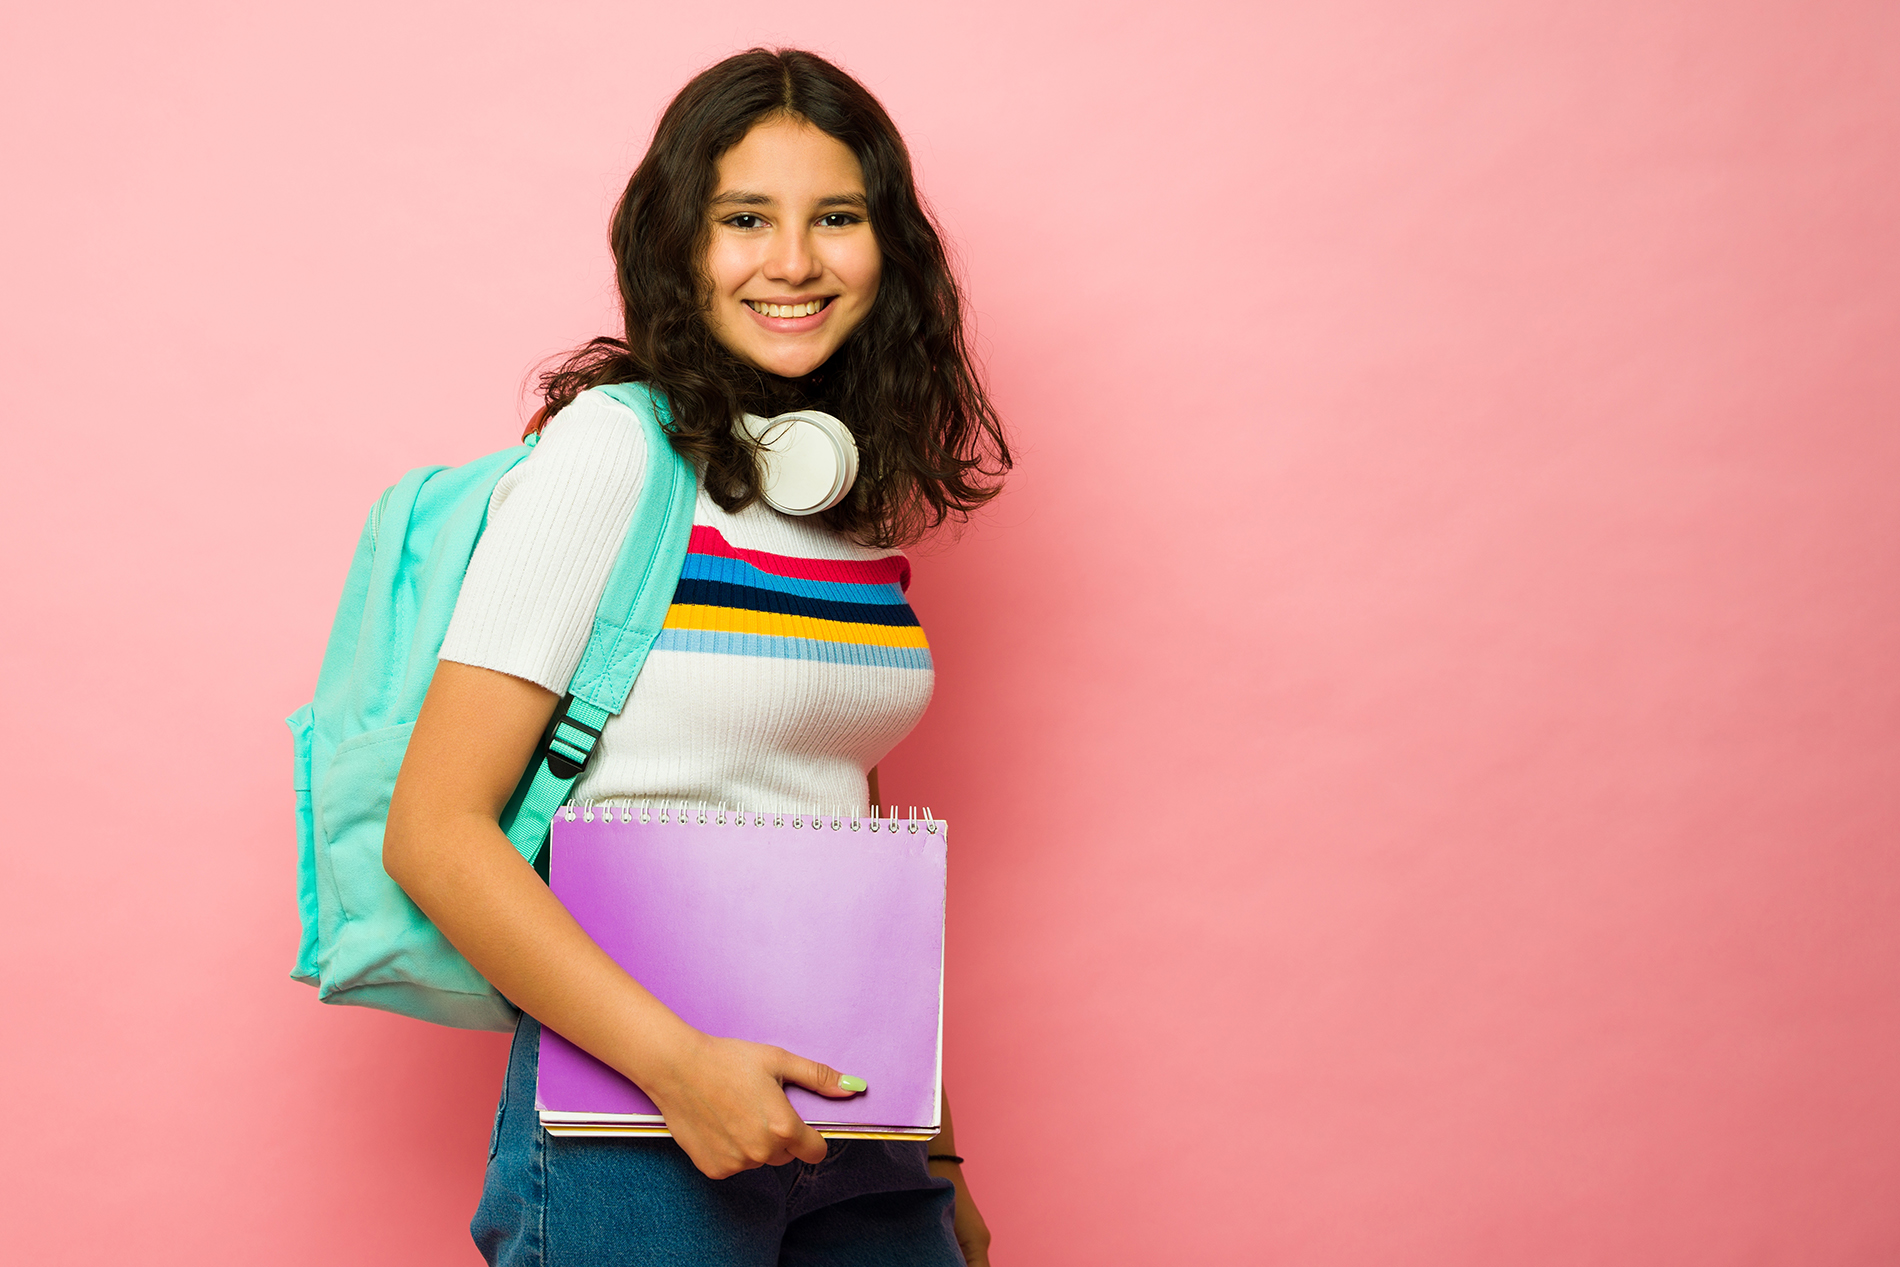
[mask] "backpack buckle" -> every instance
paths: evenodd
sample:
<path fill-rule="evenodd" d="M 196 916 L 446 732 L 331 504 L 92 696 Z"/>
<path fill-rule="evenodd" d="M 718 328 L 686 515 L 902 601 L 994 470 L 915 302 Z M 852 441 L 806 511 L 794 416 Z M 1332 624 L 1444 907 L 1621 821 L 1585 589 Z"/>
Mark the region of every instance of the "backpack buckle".
<path fill-rule="evenodd" d="M 544 759 L 550 772 L 562 781 L 571 781 L 577 778 L 587 765 L 601 732 L 568 714 L 575 697 L 570 693 L 564 697 L 551 719 L 541 741 L 537 755 Z M 575 732 L 571 737 L 563 731 Z"/>

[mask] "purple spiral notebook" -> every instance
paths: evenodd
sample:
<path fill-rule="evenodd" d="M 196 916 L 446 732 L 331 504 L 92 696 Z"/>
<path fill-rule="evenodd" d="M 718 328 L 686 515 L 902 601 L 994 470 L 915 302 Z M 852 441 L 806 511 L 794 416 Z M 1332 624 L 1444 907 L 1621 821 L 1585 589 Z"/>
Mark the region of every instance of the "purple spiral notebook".
<path fill-rule="evenodd" d="M 867 1080 L 867 1092 L 837 1101 L 787 1086 L 792 1106 L 825 1136 L 926 1139 L 939 1131 L 943 946 L 947 824 L 939 820 L 607 806 L 561 810 L 551 827 L 550 884 L 557 897 L 612 958 L 690 1024 L 709 1034 L 772 1043 Z M 542 1030 L 537 1106 L 543 1126 L 555 1135 L 666 1135 L 657 1107 L 632 1082 L 553 1032 Z"/>

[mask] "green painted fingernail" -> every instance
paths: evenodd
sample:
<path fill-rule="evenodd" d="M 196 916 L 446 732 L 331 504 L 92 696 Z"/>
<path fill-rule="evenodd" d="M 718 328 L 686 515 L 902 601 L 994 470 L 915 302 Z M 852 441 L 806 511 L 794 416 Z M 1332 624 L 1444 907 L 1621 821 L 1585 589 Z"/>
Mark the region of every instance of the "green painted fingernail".
<path fill-rule="evenodd" d="M 867 1090 L 868 1085 L 863 1079 L 847 1075 L 840 1075 L 839 1084 L 842 1089 L 852 1092 L 862 1092 Z"/>

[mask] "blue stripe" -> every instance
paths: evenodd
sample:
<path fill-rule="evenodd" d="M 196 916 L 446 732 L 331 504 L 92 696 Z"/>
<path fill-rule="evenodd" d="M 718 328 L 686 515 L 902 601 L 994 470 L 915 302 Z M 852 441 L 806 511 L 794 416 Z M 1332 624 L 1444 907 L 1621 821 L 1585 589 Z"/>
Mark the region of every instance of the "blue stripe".
<path fill-rule="evenodd" d="M 702 653 L 817 661 L 844 664 L 929 670 L 933 667 L 930 652 L 923 648 L 904 648 L 722 631 L 664 629 L 654 645 L 654 649 Z"/>
<path fill-rule="evenodd" d="M 688 553 L 681 572 L 683 579 L 705 580 L 746 586 L 826 600 L 859 604 L 902 604 L 906 601 L 901 587 L 897 583 L 859 584 L 783 577 L 763 571 L 747 561 L 717 556 Z"/>

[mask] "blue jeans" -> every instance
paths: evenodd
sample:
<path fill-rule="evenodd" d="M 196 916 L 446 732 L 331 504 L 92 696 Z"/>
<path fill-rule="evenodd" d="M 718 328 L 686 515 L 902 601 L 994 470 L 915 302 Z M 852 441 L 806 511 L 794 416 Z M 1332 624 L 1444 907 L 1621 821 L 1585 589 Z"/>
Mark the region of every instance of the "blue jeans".
<path fill-rule="evenodd" d="M 672 1139 L 624 1140 L 552 1137 L 540 1128 L 534 1105 L 540 1026 L 525 1016 L 514 1038 L 480 1203 L 470 1230 L 488 1263 L 531 1267 L 964 1267 L 952 1229 L 954 1187 L 927 1174 L 924 1144 L 832 1140 L 824 1161 L 755 1168 L 720 1181 L 705 1178 Z"/>

